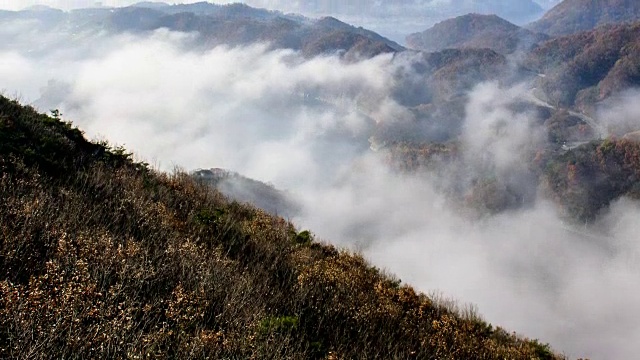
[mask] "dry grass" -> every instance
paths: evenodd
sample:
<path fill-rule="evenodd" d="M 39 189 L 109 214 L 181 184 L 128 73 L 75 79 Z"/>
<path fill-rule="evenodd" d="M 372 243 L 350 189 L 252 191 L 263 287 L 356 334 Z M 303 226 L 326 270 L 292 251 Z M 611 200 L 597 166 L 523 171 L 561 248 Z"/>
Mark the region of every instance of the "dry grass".
<path fill-rule="evenodd" d="M 0 112 L 0 270 L 0 358 L 40 359 L 59 358 L 169 358 L 192 359 L 214 358 L 333 359 L 409 358 L 432 359 L 547 359 L 558 358 L 545 346 L 492 327 L 474 315 L 463 316 L 450 306 L 442 306 L 367 264 L 361 256 L 310 241 L 299 241 L 301 236 L 291 223 L 250 207 L 226 201 L 222 196 L 181 173 L 170 174 L 157 173 L 131 161 L 129 155 L 101 144 L 89 144 L 70 127 L 1 97 Z M 42 146 L 56 147 L 55 157 L 40 153 Z"/>

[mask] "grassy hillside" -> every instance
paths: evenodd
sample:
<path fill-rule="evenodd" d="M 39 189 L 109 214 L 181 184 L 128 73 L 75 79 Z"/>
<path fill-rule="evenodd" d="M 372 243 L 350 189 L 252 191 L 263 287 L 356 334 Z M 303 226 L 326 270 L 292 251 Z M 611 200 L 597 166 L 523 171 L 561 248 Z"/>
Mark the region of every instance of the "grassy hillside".
<path fill-rule="evenodd" d="M 310 232 L 296 230 L 292 224 L 254 208 L 225 200 L 221 195 L 180 172 L 172 175 L 151 171 L 145 164 L 135 163 L 125 151 L 86 141 L 80 131 L 54 117 L 43 115 L 0 96 L 0 358 L 44 359 L 55 358 L 188 358 L 367 359 L 377 358 L 464 359 L 558 359 L 547 347 L 492 326 L 472 315 L 461 316 L 366 263 L 361 256 L 315 242 Z"/>

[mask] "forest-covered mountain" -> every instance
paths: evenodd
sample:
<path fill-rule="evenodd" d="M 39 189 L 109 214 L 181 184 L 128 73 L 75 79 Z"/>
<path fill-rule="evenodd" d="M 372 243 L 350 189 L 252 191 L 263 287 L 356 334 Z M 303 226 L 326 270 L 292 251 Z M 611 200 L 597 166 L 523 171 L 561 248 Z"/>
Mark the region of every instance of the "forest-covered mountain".
<path fill-rule="evenodd" d="M 508 82 L 523 74 L 512 74 L 505 56 L 489 49 L 447 49 L 436 52 L 417 52 L 407 51 L 395 55 L 394 62 L 403 65 L 397 67 L 394 78 L 398 85 L 394 90 L 394 97 L 400 103 L 410 109 L 415 116 L 415 121 L 398 124 L 380 124 L 374 138 L 377 143 L 440 141 L 446 141 L 459 135 L 465 118 L 465 105 L 468 99 L 467 92 L 477 84 L 498 79 Z"/>
<path fill-rule="evenodd" d="M 607 24 L 617 24 L 627 22 L 640 20 L 640 2 L 633 0 L 564 0 L 550 10 L 540 19 L 532 23 L 527 26 L 530 30 L 543 33 L 554 36 L 573 34 L 578 32 L 591 30 L 599 26 Z"/>
<path fill-rule="evenodd" d="M 431 52 L 438 51 L 449 48 L 488 48 L 502 54 L 510 54 L 518 50 L 526 50 L 538 43 L 548 39 L 547 35 L 537 34 L 517 26 L 495 15 L 468 14 L 440 22 L 424 32 L 412 34 L 407 37 L 407 43 L 410 48 Z"/>
<path fill-rule="evenodd" d="M 67 31 L 75 33 L 94 33 L 102 31 L 113 33 L 129 32 L 136 33 L 153 31 L 162 28 L 171 30 L 198 34 L 198 44 L 208 48 L 223 44 L 232 46 L 245 45 L 261 42 L 269 44 L 274 48 L 282 48 L 298 50 L 310 57 L 315 55 L 340 52 L 344 53 L 347 58 L 370 57 L 382 53 L 400 51 L 403 47 L 371 31 L 349 25 L 331 17 L 311 19 L 296 15 L 287 15 L 280 12 L 254 8 L 241 4 L 220 5 L 203 2 L 194 4 L 165 6 L 161 5 L 151 6 L 145 3 L 140 5 L 114 9 L 106 8 L 82 9 L 66 12 L 50 8 L 0 13 L 0 20 L 9 21 L 23 20 L 21 21 L 37 20 L 42 31 Z"/>
<path fill-rule="evenodd" d="M 594 112 L 596 104 L 621 91 L 640 85 L 640 71 L 637 64 L 640 60 L 640 22 L 626 24 L 603 26 L 593 30 L 556 38 L 540 44 L 529 53 L 525 61 L 526 66 L 546 76 L 539 80 L 541 87 L 551 102 L 567 106 L 573 106 L 587 112 Z"/>
<path fill-rule="evenodd" d="M 623 196 L 636 198 L 640 165 L 636 160 L 640 147 L 629 134 L 622 141 L 618 137 L 639 129 L 628 123 L 618 129 L 603 124 L 594 128 L 594 120 L 582 114 L 579 108 L 572 110 L 573 105 L 541 105 L 541 100 L 529 101 L 526 96 L 510 105 L 506 110 L 516 118 L 524 114 L 535 121 L 528 124 L 533 139 L 540 130 L 546 137 L 528 149 L 522 148 L 521 168 L 503 173 L 469 154 L 465 146 L 465 128 L 469 113 L 468 105 L 469 97 L 462 91 L 457 96 L 439 97 L 437 90 L 431 93 L 427 90 L 442 86 L 449 90 L 456 82 L 455 77 L 447 80 L 443 76 L 433 77 L 440 71 L 447 71 L 446 67 L 435 70 L 413 86 L 424 91 L 422 98 L 413 98 L 414 121 L 386 126 L 381 123 L 374 138 L 376 148 L 385 148 L 389 153 L 390 164 L 401 171 L 418 172 L 426 170 L 442 179 L 440 189 L 454 201 L 481 214 L 499 213 L 515 208 L 530 206 L 536 200 L 536 184 L 545 184 L 539 189 L 557 202 L 568 220 L 593 221 L 614 201 Z M 484 56 L 479 63 L 467 64 L 466 71 L 470 71 L 466 86 L 472 86 L 488 79 L 497 79 L 496 74 L 478 71 L 483 68 L 498 72 L 506 71 L 506 62 L 493 52 L 495 59 L 490 61 Z M 432 53 L 423 60 L 441 57 L 443 53 Z M 532 83 L 550 81 L 545 77 L 537 80 L 529 78 Z M 597 101 L 589 99 L 590 109 L 597 107 Z M 469 181 L 455 182 L 452 178 L 463 179 L 471 177 Z M 450 60 L 445 63 L 455 68 L 455 63 Z M 527 79 L 526 71 L 522 70 L 520 75 Z M 537 96 L 535 90 L 529 90 L 533 97 Z M 451 71 L 450 74 L 460 75 L 460 71 Z M 462 50 L 446 50 L 451 54 Z M 411 92 L 412 87 L 405 87 L 406 92 Z M 485 156 L 492 156 L 490 149 Z M 466 50 L 480 52 L 484 50 Z"/>
<path fill-rule="evenodd" d="M 424 59 L 435 59 L 458 52 L 457 60 L 445 56 L 444 68 L 431 68 L 421 61 L 414 61 L 408 78 L 417 79 L 414 73 L 423 71 L 426 75 L 421 82 L 405 84 L 399 88 L 408 91 L 397 97 L 410 100 L 416 115 L 415 122 L 391 128 L 380 127 L 376 138 L 391 149 L 390 161 L 401 169 L 413 171 L 426 168 L 438 172 L 466 174 L 472 166 L 464 156 L 459 139 L 467 115 L 467 91 L 483 81 L 494 80 L 503 84 L 527 82 L 530 89 L 515 113 L 529 112 L 538 119 L 532 130 L 542 128 L 548 141 L 537 145 L 521 160 L 530 167 L 517 180 L 504 178 L 491 171 L 480 171 L 481 175 L 465 185 L 443 182 L 443 191 L 449 192 L 462 203 L 490 212 L 498 212 L 525 204 L 533 196 L 528 190 L 518 189 L 517 182 L 566 185 L 543 186 L 560 205 L 571 219 L 592 220 L 613 201 L 623 196 L 635 197 L 637 164 L 630 160 L 636 157 L 631 134 L 621 143 L 615 137 L 608 140 L 613 144 L 606 148 L 621 148 L 604 159 L 597 151 L 607 136 L 621 137 L 638 129 L 628 124 L 611 124 L 597 118 L 601 108 L 630 89 L 640 86 L 639 22 L 605 26 L 567 36 L 539 40 L 516 61 L 517 67 L 497 54 L 489 56 L 492 47 L 508 44 L 504 37 L 484 35 L 482 29 L 494 30 L 492 34 L 518 33 L 521 29 L 494 16 L 469 15 L 446 21 L 423 33 L 410 36 L 408 42 L 429 39 L 435 42 L 429 46 L 469 48 L 463 52 L 451 49 L 423 55 Z M 576 165 L 574 157 L 581 159 L 576 166 L 584 176 L 575 176 L 569 181 L 564 161 Z M 444 92 L 458 97 L 433 95 L 443 93 L 433 89 L 456 89 L 455 83 L 461 85 L 456 92 Z M 627 169 L 623 171 L 606 171 L 601 169 L 612 166 Z M 476 19 L 479 31 L 467 31 Z M 482 50 L 486 56 L 476 57 Z M 458 76 L 466 81 L 455 82 Z"/>

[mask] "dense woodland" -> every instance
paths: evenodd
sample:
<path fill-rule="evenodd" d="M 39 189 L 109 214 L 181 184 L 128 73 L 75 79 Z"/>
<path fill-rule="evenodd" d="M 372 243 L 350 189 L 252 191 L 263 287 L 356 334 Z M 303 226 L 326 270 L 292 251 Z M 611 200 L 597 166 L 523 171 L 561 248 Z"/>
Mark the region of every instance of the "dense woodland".
<path fill-rule="evenodd" d="M 640 143 L 626 138 L 618 139 L 614 137 L 606 139 L 601 142 L 593 142 L 575 149 L 546 162 L 544 170 L 544 184 L 547 189 L 572 217 L 584 221 L 590 221 L 595 219 L 599 211 L 605 208 L 614 200 L 626 195 L 633 199 L 640 199 Z"/>
<path fill-rule="evenodd" d="M 594 30 L 558 38 L 542 43 L 530 52 L 524 63 L 537 72 L 547 74 L 541 81 L 541 86 L 552 103 L 568 107 L 575 107 L 586 112 L 594 112 L 596 104 L 621 91 L 637 85 L 640 80 L 640 70 L 637 64 L 640 57 L 640 22 L 627 24 L 604 26 Z"/>

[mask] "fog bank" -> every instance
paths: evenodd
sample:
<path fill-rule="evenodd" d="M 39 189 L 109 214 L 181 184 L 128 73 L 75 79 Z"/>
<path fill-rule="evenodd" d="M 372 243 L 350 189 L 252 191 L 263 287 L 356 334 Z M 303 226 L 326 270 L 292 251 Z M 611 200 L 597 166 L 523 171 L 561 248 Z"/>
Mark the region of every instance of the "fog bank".
<path fill-rule="evenodd" d="M 136 153 L 138 157 L 161 169 L 225 168 L 271 184 L 295 196 L 302 208 L 300 216 L 292 219 L 300 228 L 311 229 L 319 239 L 362 251 L 375 265 L 383 267 L 423 292 L 438 290 L 461 301 L 473 303 L 488 321 L 548 343 L 572 357 L 609 358 L 631 358 L 640 351 L 640 310 L 639 257 L 640 205 L 622 198 L 598 224 L 573 229 L 559 218 L 554 204 L 538 196 L 532 206 L 478 219 L 469 217 L 440 190 L 430 173 L 404 174 L 391 169 L 384 149 L 374 153 L 368 143 L 378 125 L 411 120 L 411 113 L 394 99 L 394 62 L 390 54 L 348 65 L 333 55 L 306 60 L 290 50 L 268 51 L 265 45 L 236 48 L 219 47 L 206 51 L 188 51 L 191 35 L 160 31 L 147 37 L 94 35 L 69 41 L 68 34 L 22 35 L 22 47 L 0 45 L 0 88 L 45 111 L 58 108 L 91 138 L 105 138 Z M 510 107 L 527 89 L 521 86 L 505 89 L 494 83 L 484 83 L 470 90 L 462 142 L 464 157 L 480 171 L 487 168 L 502 176 L 523 172 L 523 153 L 545 140 L 533 114 Z M 638 93 L 628 93 L 628 98 L 605 110 L 613 125 L 637 113 Z M 14 31 L 3 26 L 0 32 Z"/>

